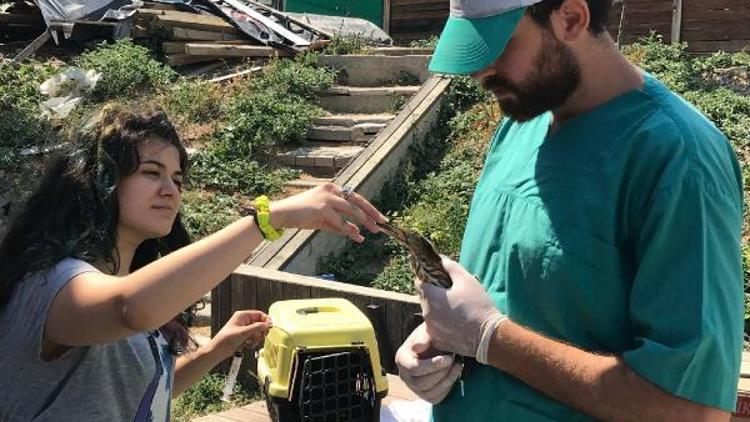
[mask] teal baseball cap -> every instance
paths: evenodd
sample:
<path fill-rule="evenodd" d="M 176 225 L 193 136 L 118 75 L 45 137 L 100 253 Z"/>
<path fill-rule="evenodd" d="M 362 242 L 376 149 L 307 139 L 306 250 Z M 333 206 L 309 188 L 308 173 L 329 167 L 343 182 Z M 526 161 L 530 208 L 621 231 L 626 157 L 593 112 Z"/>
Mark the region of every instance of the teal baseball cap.
<path fill-rule="evenodd" d="M 543 0 L 450 0 L 450 14 L 439 40 L 429 66 L 430 71 L 437 73 L 452 74 L 469 74 L 482 70 L 494 62 L 503 52 L 528 6 L 541 2 Z"/>

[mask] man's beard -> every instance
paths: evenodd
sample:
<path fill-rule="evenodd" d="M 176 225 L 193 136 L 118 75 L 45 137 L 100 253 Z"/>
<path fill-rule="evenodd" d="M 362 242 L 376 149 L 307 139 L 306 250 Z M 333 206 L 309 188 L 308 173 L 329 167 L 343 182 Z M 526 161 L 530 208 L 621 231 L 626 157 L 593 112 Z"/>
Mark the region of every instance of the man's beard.
<path fill-rule="evenodd" d="M 546 30 L 542 30 L 543 36 L 542 46 L 534 61 L 532 71 L 523 83 L 517 84 L 498 75 L 491 76 L 482 81 L 482 85 L 487 89 L 494 92 L 500 106 L 504 113 L 516 121 L 523 122 L 530 120 L 548 111 L 556 109 L 563 105 L 580 84 L 580 69 L 578 61 L 571 50 Z"/>

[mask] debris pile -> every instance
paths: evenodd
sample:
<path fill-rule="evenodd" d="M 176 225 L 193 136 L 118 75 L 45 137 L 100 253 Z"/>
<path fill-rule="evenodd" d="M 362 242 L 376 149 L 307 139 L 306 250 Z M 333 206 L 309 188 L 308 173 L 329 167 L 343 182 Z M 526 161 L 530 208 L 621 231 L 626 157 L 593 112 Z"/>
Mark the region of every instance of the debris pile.
<path fill-rule="evenodd" d="M 81 0 L 38 0 L 34 2 L 24 0 L 0 5 L 0 46 L 26 47 L 14 59 L 21 60 L 31 55 L 52 38 L 57 44 L 64 40 L 72 39 L 78 42 L 96 38 L 109 38 L 114 39 L 126 37 L 142 40 L 164 54 L 169 65 L 177 66 L 232 57 L 264 57 L 292 55 L 302 51 L 321 48 L 337 36 L 349 36 L 357 34 L 373 43 L 391 45 L 393 40 L 375 25 L 361 19 L 285 13 L 252 0 L 97 0 L 85 2 Z"/>

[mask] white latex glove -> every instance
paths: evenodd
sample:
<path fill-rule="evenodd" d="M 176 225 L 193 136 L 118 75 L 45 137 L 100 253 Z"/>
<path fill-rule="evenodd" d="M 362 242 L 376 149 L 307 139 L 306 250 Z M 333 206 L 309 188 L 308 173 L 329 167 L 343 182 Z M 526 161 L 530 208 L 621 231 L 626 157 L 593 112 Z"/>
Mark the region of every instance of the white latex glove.
<path fill-rule="evenodd" d="M 396 354 L 395 360 L 399 370 L 399 376 L 410 389 L 420 398 L 433 404 L 441 402 L 451 390 L 453 385 L 460 376 L 462 371 L 462 365 L 454 362 L 453 355 L 443 354 L 432 346 L 430 338 L 423 323 L 415 329 L 398 350 Z"/>
<path fill-rule="evenodd" d="M 453 285 L 448 290 L 417 280 L 416 282 L 426 327 L 433 346 L 440 350 L 476 358 L 479 363 L 487 364 L 487 352 L 491 338 L 500 323 L 508 319 L 494 305 L 491 299 L 477 279 L 456 262 L 442 256 L 444 267 L 452 279 Z"/>

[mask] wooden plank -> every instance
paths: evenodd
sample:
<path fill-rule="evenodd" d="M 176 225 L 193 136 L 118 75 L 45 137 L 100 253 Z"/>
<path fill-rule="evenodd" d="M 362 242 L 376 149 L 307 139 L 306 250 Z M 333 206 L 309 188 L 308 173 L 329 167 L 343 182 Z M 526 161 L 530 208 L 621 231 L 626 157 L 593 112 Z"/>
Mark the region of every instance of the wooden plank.
<path fill-rule="evenodd" d="M 185 42 L 180 42 L 166 41 L 162 43 L 162 52 L 166 54 L 185 54 Z"/>
<path fill-rule="evenodd" d="M 195 422 L 235 422 L 234 420 L 226 418 L 218 414 L 214 415 L 209 415 L 196 419 Z M 258 422 L 262 421 L 264 422 L 268 422 L 268 419 L 257 419 Z M 254 421 L 247 421 L 250 422 L 254 422 L 257 420 L 252 420 Z"/>
<path fill-rule="evenodd" d="M 40 14 L 31 14 L 9 13 L 0 13 L 0 23 L 5 24 L 21 24 L 35 26 L 39 26 L 44 25 L 44 20 Z"/>
<path fill-rule="evenodd" d="M 395 7 L 409 5 L 423 5 L 427 6 L 436 5 L 441 5 L 449 9 L 449 1 L 445 0 L 392 0 L 392 7 Z"/>
<path fill-rule="evenodd" d="M 238 40 L 245 39 L 239 32 L 225 31 L 221 32 L 209 31 L 205 31 L 183 28 L 176 28 L 171 28 L 171 39 L 174 40 L 222 41 Z"/>
<path fill-rule="evenodd" d="M 390 33 L 391 11 L 391 0 L 383 0 L 383 17 L 382 28 L 386 33 Z"/>
<path fill-rule="evenodd" d="M 673 13 L 672 25 L 671 34 L 671 42 L 676 43 L 680 42 L 681 29 L 682 25 L 683 0 L 674 0 Z"/>
<path fill-rule="evenodd" d="M 394 373 L 398 372 L 395 363 L 395 355 L 398 349 L 403 343 L 404 338 L 403 335 L 403 313 L 401 310 L 401 304 L 396 302 L 387 302 L 386 307 L 385 320 L 386 322 L 384 344 L 384 354 L 380 359 L 388 365 L 384 366 L 387 372 Z"/>
<path fill-rule="evenodd" d="M 728 9 L 739 10 L 747 10 L 750 6 L 746 0 L 688 0 L 686 10 L 724 10 Z"/>
<path fill-rule="evenodd" d="M 251 410 L 240 407 L 239 408 L 235 408 L 222 412 L 221 416 L 230 420 L 238 422 L 245 422 L 251 420 L 261 415 Z"/>
<path fill-rule="evenodd" d="M 746 9 L 718 9 L 712 10 L 690 9 L 691 8 L 684 9 L 683 14 L 684 22 L 699 22 L 703 21 L 710 22 L 721 22 L 742 21 L 748 19 L 750 16 L 750 4 Z"/>
<path fill-rule="evenodd" d="M 146 1 L 141 9 L 138 11 L 143 13 L 144 9 L 154 10 L 171 11 L 180 11 L 181 9 L 176 5 L 167 4 L 163 3 L 150 2 Z"/>
<path fill-rule="evenodd" d="M 167 56 L 167 63 L 171 66 L 178 66 L 190 64 L 199 63 L 217 60 L 222 59 L 217 57 L 203 56 L 193 56 L 185 54 L 174 54 Z"/>
<path fill-rule="evenodd" d="M 169 28 L 177 27 L 198 30 L 224 32 L 239 32 L 234 26 L 220 18 L 212 15 L 202 15 L 184 12 L 163 12 L 153 15 L 153 24 L 164 27 Z"/>
<path fill-rule="evenodd" d="M 393 15 L 396 16 L 403 17 L 403 15 L 411 13 L 418 13 L 421 11 L 439 11 L 443 12 L 448 15 L 450 9 L 446 5 L 438 4 L 426 6 L 427 5 L 414 5 L 394 6 L 392 10 Z"/>
<path fill-rule="evenodd" d="M 398 15 L 393 15 L 391 20 L 391 24 L 395 26 L 400 25 L 406 22 L 417 20 L 421 21 L 428 19 L 447 19 L 448 15 L 448 11 L 439 10 L 435 11 L 425 11 L 411 12 Z"/>
<path fill-rule="evenodd" d="M 299 284 L 279 283 L 282 284 L 282 296 L 285 300 L 294 299 L 307 299 L 311 298 L 311 287 L 306 285 Z"/>
<path fill-rule="evenodd" d="M 718 51 L 735 52 L 739 52 L 750 48 L 750 38 L 743 40 L 734 40 L 714 41 L 710 40 L 704 41 L 688 41 L 688 51 L 709 51 L 713 52 Z"/>
<path fill-rule="evenodd" d="M 737 39 L 746 39 L 750 38 L 750 25 L 746 26 L 718 27 L 717 26 L 696 28 L 692 26 L 690 27 L 683 27 L 682 34 L 683 41 L 703 41 L 707 40 L 718 41 L 729 41 Z"/>
<path fill-rule="evenodd" d="M 248 75 L 261 71 L 263 68 L 260 66 L 255 66 L 255 67 L 231 74 L 213 78 L 208 81 L 214 83 L 222 82 L 236 78 Z"/>
<path fill-rule="evenodd" d="M 288 57 L 293 55 L 291 51 L 282 50 L 264 46 L 240 45 L 231 45 L 191 43 L 185 43 L 185 53 L 189 55 L 196 56 L 229 57 Z"/>
<path fill-rule="evenodd" d="M 323 296 L 329 291 L 343 291 L 375 298 L 381 298 L 388 301 L 393 301 L 417 304 L 419 303 L 418 299 L 415 295 L 411 295 L 333 281 L 325 280 L 313 277 L 289 273 L 281 271 L 247 265 L 242 265 L 238 266 L 233 273 L 254 279 L 257 284 L 258 304 L 258 309 L 265 310 L 268 308 L 262 308 L 263 301 L 261 299 L 263 295 L 261 283 L 279 282 L 309 286 L 314 289 L 323 289 Z"/>
<path fill-rule="evenodd" d="M 368 304 L 365 309 L 365 313 L 370 320 L 373 326 L 378 344 L 378 350 L 380 357 L 381 365 L 387 372 L 396 373 L 395 363 L 390 361 L 388 349 L 385 342 L 387 337 L 386 326 L 386 302 L 381 299 L 374 299 L 372 304 Z"/>
<path fill-rule="evenodd" d="M 18 54 L 14 57 L 13 62 L 20 62 L 31 56 L 40 48 L 50 40 L 51 34 L 49 30 L 45 29 L 43 33 L 40 35 Z"/>
<path fill-rule="evenodd" d="M 283 293 L 283 283 L 276 281 L 271 281 L 269 288 L 269 299 L 270 303 L 285 299 Z"/>
<path fill-rule="evenodd" d="M 247 285 L 245 278 L 234 274 L 231 274 L 229 278 L 231 291 L 231 300 L 230 315 L 239 310 L 251 309 L 245 301 L 246 297 L 246 293 L 245 290 L 250 288 Z"/>
<path fill-rule="evenodd" d="M 262 276 L 259 276 L 254 278 L 256 285 L 256 309 L 260 310 L 267 313 L 272 302 L 271 291 L 271 285 L 272 281 Z"/>

